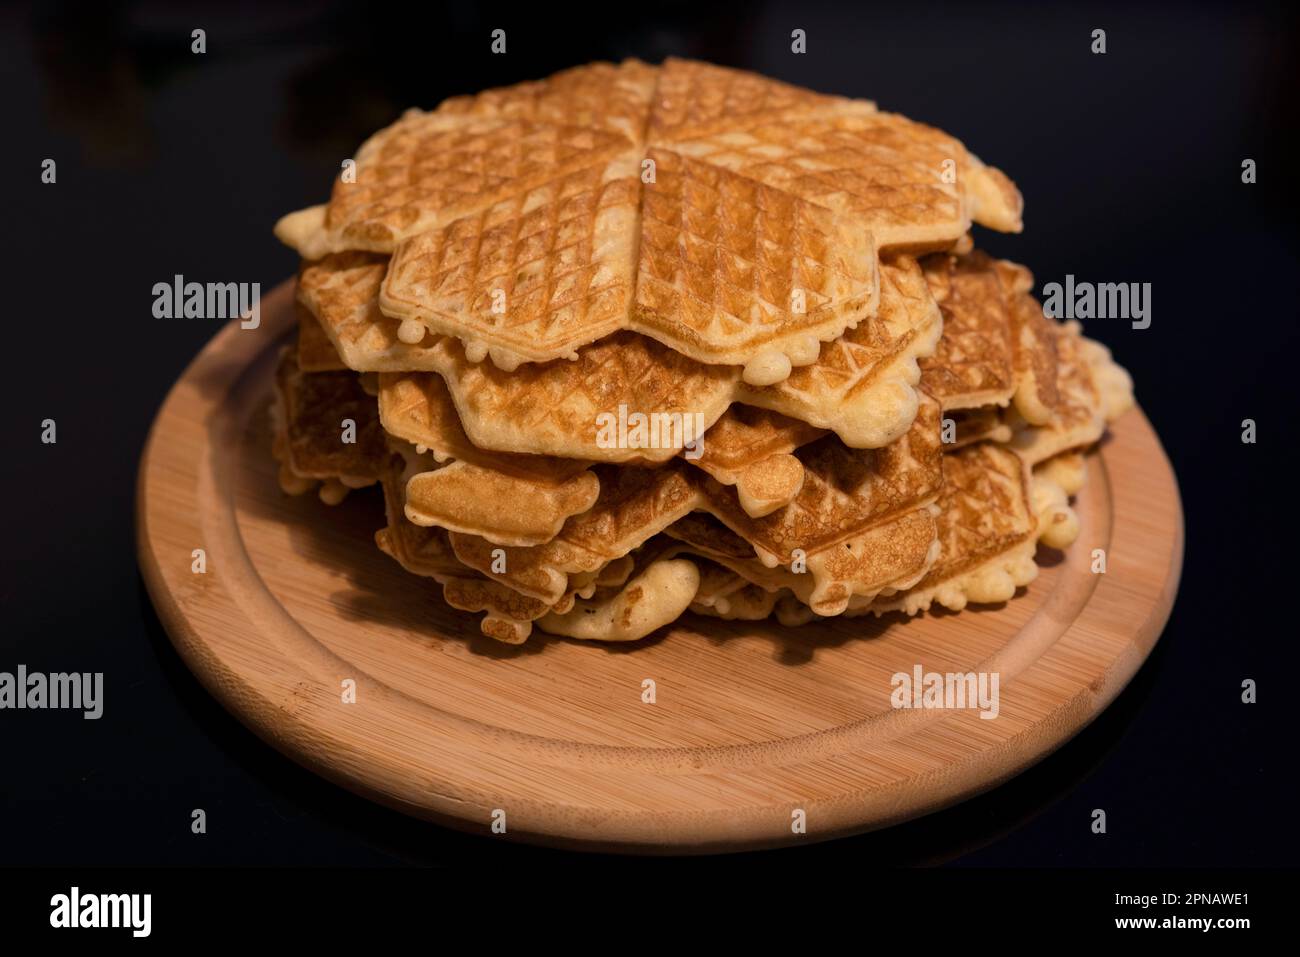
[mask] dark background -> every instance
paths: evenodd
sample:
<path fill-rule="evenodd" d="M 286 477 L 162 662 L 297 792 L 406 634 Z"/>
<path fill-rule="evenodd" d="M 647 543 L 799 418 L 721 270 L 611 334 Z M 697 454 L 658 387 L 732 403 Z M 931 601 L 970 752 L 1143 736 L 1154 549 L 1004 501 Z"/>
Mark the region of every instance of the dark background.
<path fill-rule="evenodd" d="M 1283 6 L 966 4 L 903 5 L 610 3 L 598 14 L 587 8 L 355 4 L 58 4 L 0 9 L 6 281 L 0 670 L 105 671 L 106 714 L 96 723 L 66 712 L 0 712 L 0 864 L 438 864 L 554 862 L 554 853 L 445 831 L 378 808 L 315 778 L 264 746 L 209 698 L 172 652 L 141 585 L 133 547 L 133 481 L 146 431 L 168 388 L 219 323 L 152 319 L 152 285 L 177 273 L 203 281 L 260 281 L 266 290 L 295 269 L 295 257 L 269 231 L 280 214 L 324 199 L 342 157 L 407 106 L 538 76 L 594 58 L 693 56 L 876 102 L 946 129 L 1016 180 L 1027 201 L 1023 236 L 976 233 L 984 249 L 1029 264 L 1041 283 L 1064 278 L 1153 283 L 1153 326 L 1141 332 L 1116 319 L 1088 325 L 1127 368 L 1179 474 L 1187 520 L 1186 563 L 1178 603 L 1158 649 L 1116 704 L 1072 743 L 1010 784 L 955 809 L 876 835 L 767 854 L 766 861 L 1068 865 L 1275 865 L 1295 862 L 1294 739 L 1286 704 L 1296 683 L 1289 550 L 1297 531 L 1286 471 L 1294 441 L 1296 328 L 1296 22 Z M 189 833 L 191 808 L 208 810 L 209 834 Z M 58 420 L 58 445 L 39 443 L 41 419 Z M 488 34 L 506 28 L 508 55 L 490 55 Z M 1258 445 L 1241 444 L 1241 419 L 1259 421 Z M 1089 813 L 1107 809 L 1109 834 L 1090 834 Z M 1240 682 L 1259 681 L 1259 704 L 1240 704 Z M 789 31 L 808 31 L 807 55 L 789 53 Z M 57 185 L 39 183 L 43 158 L 58 160 Z M 190 30 L 207 30 L 207 55 L 190 54 Z M 1091 30 L 1107 30 L 1108 53 L 1089 53 Z M 1258 161 L 1258 184 L 1241 184 L 1242 159 Z"/>

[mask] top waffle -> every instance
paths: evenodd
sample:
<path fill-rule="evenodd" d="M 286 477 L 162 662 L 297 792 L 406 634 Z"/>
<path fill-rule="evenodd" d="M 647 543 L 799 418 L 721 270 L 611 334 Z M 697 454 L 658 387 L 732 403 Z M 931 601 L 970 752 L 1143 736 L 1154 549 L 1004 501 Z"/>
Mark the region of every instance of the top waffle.
<path fill-rule="evenodd" d="M 355 158 L 355 176 L 339 177 L 329 204 L 285 216 L 276 233 L 310 260 L 342 251 L 392 252 L 379 303 L 383 313 L 405 321 L 406 340 L 418 342 L 418 326 L 463 340 L 467 357 L 511 369 L 522 363 L 576 357 L 579 348 L 620 330 L 631 329 L 699 362 L 743 367 L 745 380 L 756 387 L 783 381 L 794 367 L 816 362 L 820 347 L 877 312 L 880 296 L 879 255 L 891 251 L 920 252 L 950 248 L 975 221 L 1003 230 L 1019 230 L 1021 199 L 1005 176 L 983 165 L 954 138 L 861 101 L 825 96 L 747 73 L 671 59 L 658 68 L 633 61 L 579 67 L 540 81 L 449 101 L 433 112 L 410 112 L 365 143 Z"/>

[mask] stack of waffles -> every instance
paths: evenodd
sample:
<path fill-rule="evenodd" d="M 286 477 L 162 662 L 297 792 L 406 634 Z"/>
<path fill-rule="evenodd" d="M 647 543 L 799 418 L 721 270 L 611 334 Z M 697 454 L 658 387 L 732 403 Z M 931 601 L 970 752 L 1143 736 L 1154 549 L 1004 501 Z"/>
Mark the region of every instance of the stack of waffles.
<path fill-rule="evenodd" d="M 670 59 L 661 66 L 596 64 L 408 113 L 369 139 L 345 166 L 327 204 L 286 215 L 276 234 L 304 257 L 297 281 L 298 336 L 278 367 L 275 444 L 283 488 L 337 503 L 350 489 L 379 484 L 387 509 L 377 545 L 456 608 L 480 615 L 483 633 L 516 644 L 537 629 L 574 638 L 614 641 L 639 639 L 686 613 L 800 624 L 822 617 L 1004 602 L 1036 576 L 1036 549 L 1068 547 L 1079 529 L 1069 501 L 1085 480 L 1084 452 L 1132 402 L 1131 382 L 1102 346 L 1043 315 L 1028 270 L 974 250 L 971 225 L 1020 232 L 1022 200 L 1011 182 L 948 135 L 862 101 L 832 97 L 713 65 Z"/>

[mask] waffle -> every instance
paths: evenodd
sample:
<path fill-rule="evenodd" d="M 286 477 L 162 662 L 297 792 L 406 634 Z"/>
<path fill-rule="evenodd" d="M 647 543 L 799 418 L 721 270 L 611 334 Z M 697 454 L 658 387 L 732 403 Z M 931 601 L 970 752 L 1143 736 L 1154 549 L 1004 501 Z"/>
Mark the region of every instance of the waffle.
<path fill-rule="evenodd" d="M 548 633 L 577 639 L 622 642 L 637 640 L 674 621 L 690 606 L 697 592 L 700 578 L 697 566 L 687 559 L 660 559 L 652 562 L 629 582 L 607 595 L 576 600 L 568 611 L 553 610 L 537 620 L 537 627 Z"/>
<path fill-rule="evenodd" d="M 861 102 L 825 96 L 736 71 L 672 59 L 659 69 L 636 63 L 590 65 L 541 81 L 452 101 L 432 113 L 410 112 L 366 142 L 356 156 L 355 177 L 339 177 L 329 204 L 288 215 L 277 226 L 277 235 L 309 259 L 350 251 L 393 253 L 380 298 L 381 311 L 405 324 L 405 341 L 416 342 L 414 324 L 461 339 L 471 362 L 490 358 L 501 369 L 577 356 L 579 348 L 624 329 L 640 332 L 701 363 L 741 367 L 749 385 L 772 385 L 817 360 L 822 346 L 876 313 L 880 296 L 880 253 L 952 249 L 976 220 L 1002 230 L 1019 230 L 1020 197 L 1008 180 L 970 155 L 955 138 Z"/>
<path fill-rule="evenodd" d="M 280 463 L 279 479 L 282 489 L 290 494 L 301 494 L 319 485 L 321 499 L 330 505 L 341 502 L 349 490 L 375 484 L 385 444 L 374 399 L 362 390 L 356 374 L 349 372 L 304 373 L 299 369 L 296 349 L 286 349 L 282 354 L 275 374 L 275 400 L 272 408 L 273 430 L 273 452 Z M 351 431 L 346 427 L 349 419 L 353 425 Z"/>
<path fill-rule="evenodd" d="M 980 441 L 989 441 L 1007 442 L 1013 437 L 1013 431 L 1001 409 L 996 406 L 985 406 L 979 408 L 954 410 L 944 414 L 945 427 L 950 428 L 951 439 L 945 439 L 944 451 L 954 451 Z"/>
<path fill-rule="evenodd" d="M 943 315 L 943 333 L 933 355 L 920 360 L 921 387 L 947 410 L 1008 405 L 1017 389 L 1012 351 L 1011 302 L 995 263 L 984 255 L 972 254 L 963 256 L 947 255 L 928 256 L 923 263 L 925 277 Z"/>
<path fill-rule="evenodd" d="M 743 618 L 761 619 L 770 615 L 776 596 L 751 583 L 741 576 L 721 565 L 706 558 L 694 557 L 699 578 L 695 594 L 689 610 L 718 617 Z"/>
<path fill-rule="evenodd" d="M 298 334 L 296 348 L 296 361 L 298 369 L 304 373 L 331 372 L 340 372 L 349 368 L 343 360 L 321 324 L 310 309 L 300 302 L 295 301 L 294 307 L 298 325 Z"/>
<path fill-rule="evenodd" d="M 603 129 L 490 116 L 460 115 L 412 110 L 362 144 L 355 158 L 355 181 L 336 180 L 330 203 L 289 214 L 276 225 L 277 236 L 311 260 L 331 252 L 360 251 L 392 252 L 402 239 L 479 213 L 497 203 L 555 181 L 559 177 L 606 163 L 627 152 L 633 145 L 624 135 Z"/>
<path fill-rule="evenodd" d="M 1049 422 L 1039 425 L 1029 422 L 1012 410 L 1006 418 L 1014 434 L 1009 443 L 1030 465 L 1035 465 L 1068 451 L 1086 447 L 1101 438 L 1108 420 L 1115 418 L 1133 404 L 1131 381 L 1125 371 L 1115 364 L 1104 347 L 1082 336 L 1076 323 L 1054 327 L 1058 360 L 1057 381 L 1058 406 Z"/>
<path fill-rule="evenodd" d="M 471 362 L 490 356 L 497 367 L 511 372 L 522 363 L 577 358 L 578 349 L 624 328 L 640 332 L 701 363 L 743 366 L 745 381 L 765 385 L 787 377 L 792 366 L 813 362 L 822 343 L 876 312 L 879 294 L 878 263 L 871 235 L 851 220 L 728 172 L 652 148 L 647 160 L 656 164 L 656 183 L 642 187 L 637 157 L 625 157 L 602 168 L 584 170 L 499 203 L 478 214 L 410 238 L 397 247 L 379 297 L 382 312 L 407 322 L 421 322 L 433 333 L 459 337 Z"/>
<path fill-rule="evenodd" d="M 451 530 L 473 532 L 499 544 L 538 544 L 553 538 L 562 520 L 593 505 L 599 482 L 588 461 L 480 450 L 467 439 L 442 378 L 435 376 L 393 376 L 380 391 L 380 417 L 386 432 L 432 454 L 438 470 L 412 482 L 407 490 L 408 515 L 419 524 L 438 524 Z M 735 404 L 713 425 L 694 449 L 684 449 L 683 458 L 726 485 L 736 486 L 744 510 L 759 517 L 790 501 L 802 485 L 802 465 L 788 453 L 822 435 L 824 431 L 767 411 Z M 507 510 L 498 521 L 489 520 L 484 506 Z M 522 514 L 509 514 L 520 500 L 530 500 L 530 508 Z M 465 525 L 470 509 L 477 509 L 477 525 Z M 460 522 L 446 518 L 456 512 L 464 513 Z"/>
<path fill-rule="evenodd" d="M 387 434 L 415 445 L 417 453 L 431 452 L 430 467 L 410 477 L 405 488 L 405 514 L 415 524 L 480 534 L 499 544 L 535 545 L 553 539 L 568 517 L 585 511 L 593 505 L 600 489 L 596 476 L 581 461 L 478 450 L 466 437 L 442 379 L 432 375 L 418 381 L 403 378 L 393 387 L 380 392 L 380 419 Z"/>
<path fill-rule="evenodd" d="M 1078 534 L 1078 520 L 1067 504 L 1064 490 L 1047 476 L 1031 475 L 1026 464 L 1016 453 L 995 443 L 978 443 L 944 457 L 944 488 L 938 503 L 938 549 L 928 571 L 908 588 L 888 590 L 871 599 L 855 598 L 843 612 L 847 616 L 896 612 L 913 615 L 939 605 L 951 611 L 960 611 L 969 603 L 995 604 L 1007 601 L 1037 576 L 1035 553 L 1039 543 L 1058 548 L 1068 546 Z M 819 617 L 816 609 L 803 602 L 787 582 L 767 594 L 766 603 L 785 625 L 804 624 Z M 693 606 L 694 611 L 719 617 L 732 617 L 725 601 Z"/>
<path fill-rule="evenodd" d="M 1020 195 L 1002 173 L 984 166 L 954 138 L 896 114 L 879 112 L 866 114 L 815 114 L 699 137 L 675 140 L 671 147 L 685 156 L 728 170 L 798 198 L 842 213 L 873 234 L 881 251 L 925 252 L 947 249 L 962 239 L 973 221 L 1004 231 L 1020 231 Z"/>
<path fill-rule="evenodd" d="M 597 418 L 621 410 L 697 416 L 702 430 L 711 426 L 734 400 L 769 409 L 838 434 L 853 447 L 878 447 L 896 439 L 909 426 L 917 406 L 915 386 L 922 375 L 916 361 L 936 349 L 943 320 L 916 261 L 903 256 L 882 266 L 883 288 L 880 313 L 833 343 L 823 345 L 818 360 L 776 385 L 754 388 L 743 381 L 739 368 L 699 364 L 647 337 L 623 331 L 580 350 L 576 361 L 521 366 L 513 372 L 469 361 L 459 339 L 415 333 L 417 344 L 403 342 L 401 323 L 381 313 L 376 299 L 385 268 L 381 258 L 367 254 L 339 254 L 303 267 L 297 299 L 314 313 L 348 368 L 397 374 L 420 380 L 419 370 L 443 376 L 470 439 L 480 448 L 569 457 L 594 461 L 663 460 L 674 456 L 680 447 L 628 448 L 602 442 Z M 384 388 L 405 388 L 396 374 L 384 377 Z"/>
<path fill-rule="evenodd" d="M 390 451 L 379 468 L 385 503 L 387 525 L 375 533 L 376 545 L 413 574 L 433 578 L 441 587 L 444 600 L 454 609 L 483 614 L 479 627 L 483 634 L 508 644 L 520 644 L 530 636 L 533 623 L 547 615 L 563 615 L 571 610 L 579 597 L 591 598 L 599 588 L 605 589 L 605 599 L 613 598 L 624 585 L 633 568 L 631 560 L 610 563 L 597 574 L 577 576 L 573 586 L 554 602 L 544 602 L 519 593 L 491 577 L 478 574 L 457 560 L 445 528 L 420 526 L 408 520 L 409 504 L 405 494 L 411 480 L 430 471 L 429 457 L 400 442 L 390 442 Z M 656 618 L 643 612 L 633 623 L 644 627 Z M 636 630 L 629 627 L 622 632 L 626 637 Z"/>
<path fill-rule="evenodd" d="M 799 604 L 808 614 L 807 621 L 817 616 L 830 617 L 869 606 L 877 595 L 893 593 L 917 583 L 939 556 L 936 518 L 939 510 L 933 503 L 912 508 L 860 531 L 844 544 L 846 553 L 840 557 L 837 548 L 830 549 L 831 568 L 838 577 L 827 587 L 826 580 L 782 566 L 770 566 L 755 558 L 747 540 L 710 515 L 695 513 L 675 522 L 665 533 L 679 540 L 685 553 L 700 556 L 728 569 L 756 588 L 774 595 L 787 596 L 790 605 Z"/>
<path fill-rule="evenodd" d="M 969 602 L 991 603 L 1010 600 L 1018 587 L 1028 584 L 1038 574 L 1034 558 L 1038 527 L 1027 464 L 1014 452 L 986 442 L 944 456 L 944 489 L 939 501 L 938 533 L 940 545 L 939 557 L 929 572 L 914 587 L 893 597 L 875 600 L 870 609 L 877 614 L 897 609 L 910 614 L 929 608 L 935 600 L 950 610 L 960 610 Z"/>
<path fill-rule="evenodd" d="M 759 518 L 791 503 L 802 489 L 804 481 L 804 468 L 799 458 L 791 453 L 825 434 L 823 430 L 770 411 L 734 404 L 705 435 L 701 454 L 691 462 L 724 486 L 735 486 L 740 506 L 750 517 Z"/>
<path fill-rule="evenodd" d="M 477 575 L 456 560 L 445 529 L 419 527 L 405 518 L 403 505 L 405 480 L 412 469 L 419 467 L 395 451 L 387 461 L 382 479 L 388 525 L 375 533 L 376 545 L 413 574 L 433 578 L 441 585 L 444 599 L 451 607 L 470 612 L 486 612 L 479 626 L 485 635 L 508 644 L 520 644 L 531 634 L 531 622 L 550 611 L 552 606 L 518 594 L 494 581 Z"/>
<path fill-rule="evenodd" d="M 808 574 L 791 573 L 807 603 L 827 614 L 837 614 L 855 594 L 873 593 L 898 578 L 881 583 L 882 570 L 910 562 L 913 569 L 929 555 L 935 534 L 931 506 L 942 485 L 937 404 L 927 400 L 905 438 L 882 450 L 849 450 L 829 436 L 798 451 L 804 475 L 801 490 L 789 504 L 757 519 L 746 512 L 735 490 L 704 478 L 683 463 L 670 463 L 653 470 L 597 465 L 601 491 L 593 508 L 570 518 L 557 536 L 545 544 L 524 548 L 499 548 L 481 536 L 453 533 L 450 541 L 458 559 L 486 575 L 494 573 L 494 562 L 504 558 L 504 571 L 495 572 L 500 580 L 521 593 L 553 603 L 567 591 L 574 575 L 593 572 L 665 530 L 694 511 L 707 511 L 748 544 L 747 558 L 769 570 L 804 563 Z"/>

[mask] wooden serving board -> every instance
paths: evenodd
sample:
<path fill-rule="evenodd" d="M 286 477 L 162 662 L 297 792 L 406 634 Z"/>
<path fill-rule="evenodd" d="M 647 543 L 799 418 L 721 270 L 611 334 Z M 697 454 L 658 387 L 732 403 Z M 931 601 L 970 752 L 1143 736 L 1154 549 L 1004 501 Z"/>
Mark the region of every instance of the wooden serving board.
<path fill-rule="evenodd" d="M 476 616 L 449 610 L 432 582 L 408 574 L 372 544 L 383 517 L 378 489 L 355 492 L 337 508 L 280 492 L 269 448 L 268 408 L 274 357 L 294 321 L 289 283 L 265 298 L 259 330 L 228 325 L 185 371 L 157 415 L 140 468 L 137 509 L 139 560 L 150 594 L 177 650 L 211 693 L 269 744 L 339 785 L 411 814 L 486 836 L 504 811 L 505 837 L 558 846 L 657 853 L 748 849 L 824 839 L 888 825 L 938 809 L 990 788 L 1061 746 L 1112 701 L 1151 651 L 1171 610 L 1183 557 L 1183 522 L 1175 475 L 1147 419 L 1136 409 L 1114 424 L 1076 504 L 1082 534 L 1064 556 L 1053 554 L 1025 595 L 1003 606 L 921 616 L 845 619 L 790 630 L 773 623 L 730 623 L 692 616 L 632 646 L 604 646 L 535 634 L 524 646 L 503 646 L 479 635 Z M 998 672 L 1001 708 L 993 721 L 972 710 L 893 710 L 891 676 L 919 665 L 927 672 Z M 1095 548 L 1106 550 L 1106 574 L 1089 571 Z M 191 571 L 197 548 L 206 550 L 206 574 Z M 356 681 L 356 703 L 343 703 L 343 681 Z M 655 703 L 643 702 L 644 680 L 654 681 Z M 802 810 L 806 834 L 792 826 Z"/>

